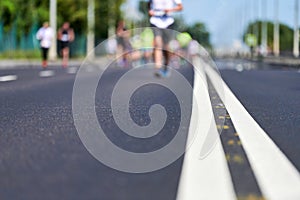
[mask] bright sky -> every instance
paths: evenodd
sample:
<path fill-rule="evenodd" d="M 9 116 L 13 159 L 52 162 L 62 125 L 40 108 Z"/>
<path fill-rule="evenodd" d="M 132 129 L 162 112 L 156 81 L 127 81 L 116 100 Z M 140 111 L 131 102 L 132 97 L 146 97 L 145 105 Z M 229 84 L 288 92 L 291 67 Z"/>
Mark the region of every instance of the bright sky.
<path fill-rule="evenodd" d="M 192 23 L 198 21 L 204 22 L 207 26 L 211 34 L 211 42 L 217 47 L 229 47 L 233 45 L 233 43 L 241 39 L 242 34 L 247 24 L 255 19 L 264 19 L 273 20 L 275 13 L 273 4 L 277 0 L 182 0 L 183 2 L 184 9 L 182 13 L 187 23 Z M 279 0 L 279 21 L 292 27 L 294 23 L 294 6 L 295 0 Z M 262 2 L 265 2 L 267 9 L 264 9 L 264 12 L 261 12 Z M 138 0 L 127 0 L 133 5 L 137 5 Z"/>

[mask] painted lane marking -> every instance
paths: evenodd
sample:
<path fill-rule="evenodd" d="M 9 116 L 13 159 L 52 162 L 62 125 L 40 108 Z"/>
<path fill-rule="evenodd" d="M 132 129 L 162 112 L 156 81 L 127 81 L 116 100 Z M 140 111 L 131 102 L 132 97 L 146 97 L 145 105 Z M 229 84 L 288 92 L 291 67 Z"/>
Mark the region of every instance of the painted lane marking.
<path fill-rule="evenodd" d="M 229 130 L 223 131 L 221 135 L 221 139 L 226 156 L 232 179 L 237 197 L 238 200 L 242 200 L 242 199 L 246 200 L 250 199 L 255 200 L 263 200 L 265 199 L 262 194 L 261 189 L 260 189 L 255 176 L 248 159 L 243 146 L 238 144 L 240 140 L 238 136 L 235 136 L 235 129 L 230 118 L 224 124 L 230 124 L 231 129 Z M 253 198 L 245 198 L 249 196 L 253 196 Z"/>
<path fill-rule="evenodd" d="M 78 70 L 78 68 L 76 67 L 71 67 L 67 68 L 66 72 L 69 74 L 76 74 Z"/>
<path fill-rule="evenodd" d="M 39 72 L 39 77 L 45 78 L 54 76 L 55 74 L 56 73 L 52 70 L 47 70 Z"/>
<path fill-rule="evenodd" d="M 0 82 L 8 82 L 17 80 L 19 78 L 15 75 L 9 75 L 5 76 L 1 76 L 0 78 Z"/>
<path fill-rule="evenodd" d="M 246 198 L 242 198 L 251 195 L 255 195 L 255 200 L 263 200 L 262 194 L 257 182 L 255 176 L 251 167 L 248 159 L 242 146 L 243 145 L 238 145 L 240 140 L 238 136 L 235 136 L 236 132 L 235 128 L 227 111 L 227 109 L 225 113 L 219 113 L 217 108 L 216 110 L 213 106 L 222 104 L 220 97 L 215 100 L 211 98 L 212 106 L 214 114 L 217 124 L 223 124 L 223 127 L 227 126 L 228 129 L 224 128 L 219 130 L 221 132 L 220 136 L 223 148 L 226 155 L 227 162 L 230 172 L 231 176 L 237 199 L 241 200 Z M 213 87 L 211 81 L 207 78 L 208 85 L 209 91 L 209 96 L 217 95 L 216 91 Z M 225 116 L 221 121 L 219 118 L 220 116 Z"/>
<path fill-rule="evenodd" d="M 239 64 L 236 66 L 236 71 L 240 72 L 244 71 L 244 69 L 243 65 Z"/>
<path fill-rule="evenodd" d="M 177 200 L 201 200 L 214 199 L 231 200 L 236 199 L 231 178 L 223 148 L 220 140 L 218 131 L 215 123 L 211 125 L 211 119 L 214 117 L 211 105 L 206 78 L 203 69 L 201 69 L 202 64 L 199 58 L 194 65 L 200 73 L 195 73 L 194 84 L 194 103 L 196 98 L 199 105 L 198 107 L 193 103 L 192 115 L 190 124 L 190 131 L 194 130 L 198 131 L 196 139 L 190 136 L 196 134 L 189 131 L 188 140 L 194 139 L 193 144 L 186 151 L 183 165 L 178 189 L 177 194 Z M 208 133 L 216 136 L 217 141 L 213 149 L 208 156 L 202 159 L 199 159 L 199 154 Z M 199 116 L 194 116 L 196 112 Z M 191 127 L 198 127 L 196 129 Z"/>
<path fill-rule="evenodd" d="M 300 176 L 299 172 L 264 131 L 256 122 L 239 101 L 232 92 L 219 75 L 208 66 L 206 66 L 205 70 L 218 93 L 224 91 L 225 95 L 224 96 L 220 95 L 220 96 L 226 107 L 232 119 L 232 121 L 238 133 L 255 175 L 262 192 L 266 199 L 273 200 L 281 200 L 283 199 L 296 200 L 300 199 Z"/>

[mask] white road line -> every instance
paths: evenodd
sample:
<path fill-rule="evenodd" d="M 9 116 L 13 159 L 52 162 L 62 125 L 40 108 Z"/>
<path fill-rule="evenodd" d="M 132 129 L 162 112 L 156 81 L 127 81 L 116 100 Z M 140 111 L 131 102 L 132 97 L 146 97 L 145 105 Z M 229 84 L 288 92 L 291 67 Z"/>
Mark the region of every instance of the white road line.
<path fill-rule="evenodd" d="M 66 72 L 69 74 L 76 74 L 78 69 L 77 67 L 70 67 L 68 68 L 67 68 Z"/>
<path fill-rule="evenodd" d="M 13 81 L 17 80 L 18 77 L 15 75 L 8 75 L 6 76 L 1 76 L 0 78 L 0 82 L 6 82 Z"/>
<path fill-rule="evenodd" d="M 90 65 L 86 65 L 85 67 L 85 71 L 90 73 L 95 71 L 94 66 Z"/>
<path fill-rule="evenodd" d="M 264 197 L 270 200 L 300 200 L 300 176 L 298 171 L 258 124 L 256 122 L 247 111 L 231 91 L 219 75 L 208 66 L 204 69 L 210 78 L 218 93 L 224 92 L 224 96 L 220 95 L 232 119 L 232 121 L 238 133 L 255 175 Z"/>
<path fill-rule="evenodd" d="M 240 72 L 244 71 L 244 68 L 242 64 L 238 64 L 236 67 L 236 69 L 239 73 Z"/>
<path fill-rule="evenodd" d="M 203 200 L 214 199 L 231 200 L 236 199 L 229 171 L 224 152 L 215 123 L 211 127 L 211 122 L 215 122 L 212 109 L 205 75 L 203 69 L 201 71 L 200 60 L 194 64 L 198 67 L 199 73 L 195 72 L 194 87 L 194 92 L 193 107 L 190 125 L 188 140 L 193 140 L 190 147 L 187 147 L 187 151 L 185 155 L 177 196 L 177 200 Z M 216 134 L 217 141 L 214 147 L 208 156 L 203 159 L 199 158 L 201 148 L 207 135 L 208 134 Z M 193 137 L 195 129 L 197 133 L 195 139 Z M 199 106 L 195 106 L 195 99 L 196 98 Z"/>
<path fill-rule="evenodd" d="M 39 72 L 39 76 L 43 78 L 51 77 L 55 75 L 55 72 L 52 70 L 47 70 Z"/>

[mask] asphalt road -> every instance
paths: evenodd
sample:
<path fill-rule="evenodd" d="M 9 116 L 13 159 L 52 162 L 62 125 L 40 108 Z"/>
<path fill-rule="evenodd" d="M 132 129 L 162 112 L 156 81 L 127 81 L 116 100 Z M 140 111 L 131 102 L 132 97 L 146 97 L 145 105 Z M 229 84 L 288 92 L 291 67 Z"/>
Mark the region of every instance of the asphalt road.
<path fill-rule="evenodd" d="M 183 156 L 172 164 L 158 171 L 141 174 L 131 174 L 117 171 L 106 166 L 95 159 L 84 147 L 77 134 L 72 115 L 72 93 L 75 76 L 73 72 L 54 66 L 49 77 L 40 77 L 41 68 L 0 70 L 0 76 L 16 75 L 18 79 L 7 82 L 0 82 L 0 199 L 8 200 L 13 199 L 109 199 L 142 200 L 155 199 L 170 200 L 175 199 L 183 161 Z M 293 163 L 299 171 L 300 167 L 299 147 L 300 137 L 300 120 L 299 116 L 300 104 L 300 73 L 294 69 L 274 69 L 270 66 L 264 66 L 250 65 L 243 61 L 231 63 L 222 60 L 217 63 L 221 70 L 221 75 L 234 93 L 250 113 Z M 169 142 L 174 136 L 180 116 L 179 105 L 174 95 L 164 88 L 156 85 L 149 85 L 142 88 L 136 93 L 131 105 L 130 114 L 133 120 L 142 126 L 149 123 L 148 111 L 150 106 L 154 104 L 160 104 L 165 107 L 169 117 L 165 126 L 161 133 L 150 139 L 142 140 L 123 135 L 114 122 L 110 107 L 111 92 L 117 81 L 128 69 L 113 68 L 106 72 L 106 76 L 101 80 L 96 95 L 96 112 L 100 123 L 110 139 L 119 146 L 132 152 L 146 152 L 158 149 Z M 186 67 L 178 70 L 193 84 L 193 72 L 191 68 Z"/>
<path fill-rule="evenodd" d="M 253 67 L 258 69 L 239 71 L 225 69 L 221 70 L 221 74 L 226 83 L 252 116 L 258 123 L 269 135 L 293 163 L 297 168 L 299 172 L 300 169 L 300 156 L 299 158 L 300 147 L 299 143 L 300 139 L 300 114 L 299 116 L 300 108 L 300 72 L 295 68 L 264 66 L 257 66 L 253 65 Z M 248 65 L 240 61 L 240 65 Z"/>
<path fill-rule="evenodd" d="M 0 199 L 98 199 L 165 199 L 175 199 L 182 163 L 182 157 L 168 167 L 154 172 L 142 174 L 132 174 L 120 172 L 105 166 L 90 155 L 81 142 L 77 134 L 72 117 L 72 93 L 75 75 L 66 73 L 66 71 L 55 66 L 53 76 L 45 78 L 39 77 L 40 69 L 2 70 L 1 76 L 13 74 L 18 76 L 18 80 L 0 83 L 1 120 L 0 125 L 0 150 Z M 119 77 L 127 71 L 126 69 L 114 68 L 107 71 L 108 75 L 103 77 L 100 83 L 105 86 L 99 88 L 96 97 L 97 114 L 100 122 L 108 137 L 118 145 L 136 152 L 145 152 L 159 148 L 171 140 L 176 130 L 174 126 L 180 117 L 177 101 L 168 90 L 154 85 L 147 86 L 136 93 L 132 105 L 131 114 L 135 120 L 145 119 L 137 123 L 149 123 L 149 118 L 145 117 L 148 106 L 157 103 L 165 106 L 170 117 L 162 132 L 152 139 L 137 141 L 134 137 L 123 136 L 121 131 L 115 125 L 111 116 L 110 101 L 112 89 Z M 193 72 L 191 68 L 180 71 L 193 83 Z"/>

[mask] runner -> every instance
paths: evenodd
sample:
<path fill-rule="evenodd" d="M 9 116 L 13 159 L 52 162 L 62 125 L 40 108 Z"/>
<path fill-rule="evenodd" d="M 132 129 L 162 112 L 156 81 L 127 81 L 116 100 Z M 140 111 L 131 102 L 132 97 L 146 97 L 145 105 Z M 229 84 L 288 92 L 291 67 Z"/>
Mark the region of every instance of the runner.
<path fill-rule="evenodd" d="M 179 33 L 176 37 L 177 41 L 178 41 L 180 46 L 179 50 L 178 54 L 179 52 L 180 60 L 180 65 L 184 65 L 185 61 L 189 56 L 188 52 L 190 43 L 193 40 L 191 36 L 188 32 L 182 32 L 184 33 Z"/>
<path fill-rule="evenodd" d="M 44 22 L 43 25 L 38 31 L 36 35 L 36 37 L 40 42 L 41 49 L 42 53 L 42 67 L 45 68 L 48 66 L 47 60 L 48 56 L 48 51 L 51 45 L 52 40 L 54 35 L 53 30 L 49 27 L 49 23 L 48 22 Z"/>
<path fill-rule="evenodd" d="M 73 30 L 70 26 L 69 22 L 65 22 L 61 28 L 59 29 L 58 34 L 58 39 L 60 42 L 62 55 L 63 59 L 62 63 L 62 67 L 65 68 L 68 66 L 69 54 L 69 46 L 70 42 L 74 41 L 75 37 L 74 31 Z"/>
<path fill-rule="evenodd" d="M 146 64 L 151 62 L 152 56 L 153 43 L 154 39 L 154 35 L 151 29 L 149 28 L 145 28 L 143 32 L 141 34 L 142 49 L 141 47 L 142 55 L 142 64 Z"/>
<path fill-rule="evenodd" d="M 174 22 L 174 18 L 169 15 L 174 12 L 180 11 L 183 9 L 181 0 L 149 0 L 149 9 L 150 21 L 151 25 L 154 29 L 154 33 L 155 37 L 154 42 L 154 51 L 155 71 L 155 75 L 159 77 L 163 76 L 164 77 L 168 76 L 168 70 L 167 66 L 169 63 L 169 58 L 170 56 L 168 44 L 170 37 L 167 30 Z M 164 67 L 162 70 L 163 62 L 163 57 L 165 57 Z"/>
<path fill-rule="evenodd" d="M 116 54 L 118 61 L 118 66 L 121 67 L 128 67 L 129 65 L 129 52 L 131 52 L 132 48 L 132 47 L 129 40 L 130 36 L 130 32 L 127 29 L 125 25 L 125 21 L 123 20 L 122 20 L 118 22 L 118 25 L 116 29 L 117 43 L 117 54 Z"/>

